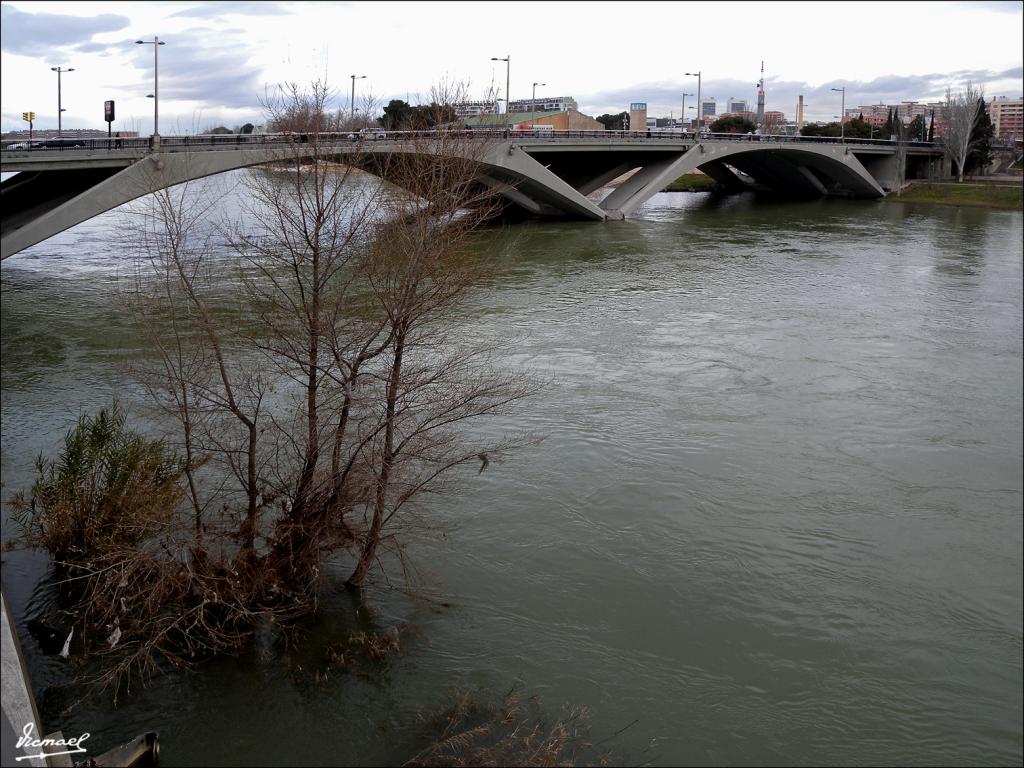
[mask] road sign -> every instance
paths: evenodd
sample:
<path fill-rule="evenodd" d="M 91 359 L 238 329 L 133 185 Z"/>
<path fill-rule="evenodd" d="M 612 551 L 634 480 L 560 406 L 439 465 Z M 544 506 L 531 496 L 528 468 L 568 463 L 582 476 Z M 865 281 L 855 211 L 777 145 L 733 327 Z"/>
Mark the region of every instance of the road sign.
<path fill-rule="evenodd" d="M 106 122 L 111 123 L 115 120 L 115 104 L 114 100 L 108 100 L 104 102 L 104 118 Z"/>

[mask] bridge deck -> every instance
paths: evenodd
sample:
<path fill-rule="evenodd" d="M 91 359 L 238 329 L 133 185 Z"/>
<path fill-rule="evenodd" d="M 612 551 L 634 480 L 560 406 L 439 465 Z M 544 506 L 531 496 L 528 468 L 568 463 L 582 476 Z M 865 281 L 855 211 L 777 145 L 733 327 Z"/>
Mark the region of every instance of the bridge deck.
<path fill-rule="evenodd" d="M 898 179 L 895 160 L 901 151 L 918 165 L 942 154 L 935 144 L 914 142 L 898 147 L 895 142 L 877 140 L 671 132 L 460 130 L 413 132 L 372 131 L 355 134 L 273 134 L 48 140 L 39 145 L 11 141 L 0 147 L 0 170 L 18 173 L 0 184 L 4 211 L 0 225 L 0 256 L 6 258 L 65 229 L 153 190 L 239 168 L 287 160 L 336 159 L 378 174 L 382 165 L 373 159 L 411 153 L 430 158 L 454 147 L 479 168 L 477 181 L 499 191 L 509 204 L 538 216 L 562 216 L 600 221 L 622 219 L 680 175 L 699 170 L 729 188 L 749 188 L 754 179 L 760 187 L 801 196 L 841 195 L 877 198 Z M 632 173 L 599 202 L 589 196 L 615 179 Z"/>

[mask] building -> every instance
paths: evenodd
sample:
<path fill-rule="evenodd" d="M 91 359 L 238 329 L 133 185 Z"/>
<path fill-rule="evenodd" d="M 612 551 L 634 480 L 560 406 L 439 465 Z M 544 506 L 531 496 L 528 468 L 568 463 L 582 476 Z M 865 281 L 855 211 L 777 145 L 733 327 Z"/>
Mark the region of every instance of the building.
<path fill-rule="evenodd" d="M 556 96 L 558 97 L 544 97 L 535 99 L 527 99 L 511 101 L 511 112 L 556 111 L 565 111 L 574 110 L 578 111 L 578 103 L 573 97 Z"/>
<path fill-rule="evenodd" d="M 471 128 L 503 128 L 508 124 L 515 130 L 526 130 L 539 126 L 546 126 L 553 130 L 605 130 L 604 124 L 575 110 L 554 111 L 516 112 L 507 115 L 503 114 L 483 115 L 466 119 L 465 125 Z"/>
<path fill-rule="evenodd" d="M 941 103 L 929 103 L 923 104 L 916 101 L 902 101 L 897 105 L 878 104 L 845 109 L 845 121 L 859 118 L 863 114 L 864 120 L 870 124 L 880 128 L 885 124 L 891 110 L 895 113 L 906 126 L 917 117 L 922 116 L 930 120 L 933 109 L 937 115 L 941 107 Z"/>
<path fill-rule="evenodd" d="M 630 130 L 642 130 L 646 128 L 647 120 L 647 104 L 643 102 L 635 102 L 630 104 L 629 113 L 629 121 L 628 125 Z"/>
<path fill-rule="evenodd" d="M 470 101 L 453 104 L 457 119 L 463 120 L 467 118 L 493 114 L 497 114 L 497 107 L 496 102 L 480 101 Z"/>
<path fill-rule="evenodd" d="M 1015 141 L 1024 138 L 1024 98 L 1010 99 L 1001 97 L 992 99 L 988 104 L 989 113 L 993 126 L 994 135 L 998 141 Z"/>
<path fill-rule="evenodd" d="M 707 98 L 702 98 L 700 104 L 700 114 L 702 121 L 706 123 L 708 118 L 714 119 L 716 115 L 717 103 L 715 97 L 709 97 Z"/>
<path fill-rule="evenodd" d="M 747 100 L 731 97 L 727 100 L 726 113 L 729 114 L 735 114 L 749 111 Z"/>

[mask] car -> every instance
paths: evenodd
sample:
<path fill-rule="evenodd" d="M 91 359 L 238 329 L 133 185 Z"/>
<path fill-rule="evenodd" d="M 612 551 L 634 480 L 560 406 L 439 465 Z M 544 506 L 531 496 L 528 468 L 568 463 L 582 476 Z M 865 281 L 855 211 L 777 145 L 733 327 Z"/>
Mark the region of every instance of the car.
<path fill-rule="evenodd" d="M 5 148 L 9 150 L 26 150 L 41 146 L 43 142 L 37 141 L 24 141 L 11 144 Z"/>
<path fill-rule="evenodd" d="M 364 128 L 359 131 L 359 136 L 364 140 L 383 140 L 387 138 L 387 134 L 384 130 L 371 128 Z"/>

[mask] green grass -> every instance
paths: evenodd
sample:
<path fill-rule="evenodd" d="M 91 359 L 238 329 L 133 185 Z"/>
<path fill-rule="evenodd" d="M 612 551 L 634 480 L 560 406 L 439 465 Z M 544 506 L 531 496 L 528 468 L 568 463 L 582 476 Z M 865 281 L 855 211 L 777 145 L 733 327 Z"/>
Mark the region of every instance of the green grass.
<path fill-rule="evenodd" d="M 665 187 L 664 191 L 709 191 L 715 186 L 716 182 L 710 177 L 706 175 L 697 173 L 689 173 L 680 177 Z"/>
<path fill-rule="evenodd" d="M 908 202 L 988 208 L 1004 210 L 1024 210 L 1024 196 L 1021 184 L 965 184 L 944 183 L 942 184 L 914 184 L 900 195 L 891 192 L 884 200 L 891 202 Z"/>

